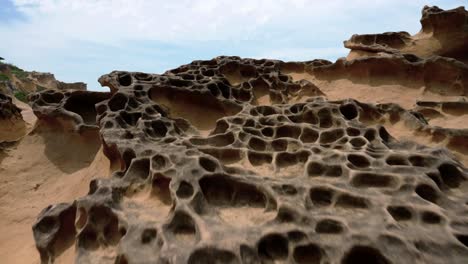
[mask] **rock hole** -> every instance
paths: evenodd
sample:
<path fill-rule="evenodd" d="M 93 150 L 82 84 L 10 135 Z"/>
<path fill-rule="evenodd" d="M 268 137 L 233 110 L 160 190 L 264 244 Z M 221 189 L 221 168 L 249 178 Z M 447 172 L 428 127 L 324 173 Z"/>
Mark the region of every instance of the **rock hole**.
<path fill-rule="evenodd" d="M 135 126 L 140 118 L 141 118 L 141 114 L 139 113 L 130 113 L 122 111 L 121 113 L 120 111 L 120 115 L 125 122 L 129 125 L 131 126 Z"/>
<path fill-rule="evenodd" d="M 356 138 L 352 138 L 349 142 L 353 147 L 358 148 L 359 148 L 365 145 L 368 142 L 363 138 L 358 137 Z"/>
<path fill-rule="evenodd" d="M 255 186 L 245 183 L 239 182 L 225 175 L 217 174 L 219 175 L 207 176 L 203 177 L 199 182 L 199 184 L 206 200 L 211 204 L 216 205 L 245 206 L 245 205 L 262 208 L 266 207 L 267 200 L 264 193 L 263 193 Z"/>
<path fill-rule="evenodd" d="M 347 158 L 350 163 L 359 168 L 365 168 L 370 166 L 370 162 L 367 157 L 363 156 L 364 155 L 353 154 L 349 154 Z"/>
<path fill-rule="evenodd" d="M 266 147 L 266 143 L 262 140 L 258 138 L 254 137 L 252 137 L 249 141 L 249 147 L 253 149 L 253 150 L 260 151 L 265 151 Z"/>
<path fill-rule="evenodd" d="M 147 244 L 154 240 L 156 238 L 157 234 L 157 230 L 153 228 L 147 228 L 145 229 L 144 229 L 141 235 L 141 243 L 143 244 Z"/>
<path fill-rule="evenodd" d="M 307 166 L 307 170 L 308 176 L 320 176 L 324 174 L 325 170 L 325 165 L 321 163 L 317 162 L 313 161 L 315 162 L 310 162 Z"/>
<path fill-rule="evenodd" d="M 319 120 L 319 126 L 322 128 L 328 128 L 333 126 L 333 121 L 331 113 L 329 109 L 325 108 L 319 110 L 318 114 Z"/>
<path fill-rule="evenodd" d="M 199 163 L 202 168 L 209 172 L 214 172 L 218 166 L 216 162 L 208 158 L 204 157 L 200 157 L 199 159 Z"/>
<path fill-rule="evenodd" d="M 161 121 L 160 120 L 156 120 L 152 122 L 151 125 L 152 128 L 155 136 L 161 138 L 161 137 L 165 137 L 168 131 L 165 124 Z"/>
<path fill-rule="evenodd" d="M 315 187 L 310 190 L 309 194 L 310 198 L 314 205 L 321 206 L 327 206 L 331 205 L 334 194 L 334 191 L 328 188 L 322 187 Z"/>
<path fill-rule="evenodd" d="M 64 96 L 62 93 L 58 93 L 52 92 L 54 93 L 47 92 L 42 94 L 42 99 L 46 102 L 50 104 L 56 104 L 60 103 Z"/>
<path fill-rule="evenodd" d="M 342 207 L 345 208 L 349 208 L 364 209 L 368 208 L 368 201 L 366 198 L 355 196 L 348 194 L 342 194 L 340 195 L 339 195 L 336 202 L 336 206 Z"/>
<path fill-rule="evenodd" d="M 464 178 L 462 174 L 457 167 L 453 165 L 448 163 L 444 163 L 438 167 L 438 170 L 443 181 L 449 188 L 458 188 L 463 180 L 464 180 Z"/>
<path fill-rule="evenodd" d="M 292 138 L 296 138 L 296 139 L 300 136 L 301 132 L 301 129 L 298 127 L 284 125 L 277 128 L 276 135 L 277 138 L 287 137 Z"/>
<path fill-rule="evenodd" d="M 307 238 L 307 235 L 303 232 L 298 230 L 294 230 L 287 233 L 288 239 L 293 242 L 299 242 Z"/>
<path fill-rule="evenodd" d="M 88 125 L 96 125 L 96 120 L 97 112 L 95 106 L 98 103 L 109 98 L 107 93 L 98 94 L 100 93 L 84 94 L 75 93 L 69 98 L 66 101 L 64 108 L 69 111 L 73 112 L 77 114 L 82 118 L 84 123 Z"/>
<path fill-rule="evenodd" d="M 381 264 L 390 264 L 390 262 L 385 256 L 384 257 L 380 251 L 374 248 L 366 246 L 354 246 L 350 251 L 346 253 L 341 263 L 344 264 L 366 263 Z"/>
<path fill-rule="evenodd" d="M 316 226 L 315 230 L 317 233 L 334 234 L 342 233 L 344 229 L 344 228 L 342 223 L 336 220 L 330 219 L 326 219 L 319 221 Z"/>
<path fill-rule="evenodd" d="M 272 137 L 274 133 L 274 132 L 273 128 L 269 127 L 265 127 L 267 128 L 263 128 L 261 131 L 262 134 L 267 137 Z"/>
<path fill-rule="evenodd" d="M 268 153 L 262 153 L 250 151 L 247 154 L 249 162 L 254 166 L 260 166 L 264 164 L 271 164 L 273 159 L 272 155 Z"/>
<path fill-rule="evenodd" d="M 276 139 L 271 142 L 271 144 L 272 146 L 275 151 L 286 151 L 288 147 L 288 141 L 284 139 Z"/>
<path fill-rule="evenodd" d="M 151 165 L 152 169 L 156 171 L 165 169 L 166 168 L 168 164 L 168 160 L 165 156 L 158 154 L 157 154 L 153 156 L 151 160 Z"/>
<path fill-rule="evenodd" d="M 358 111 L 356 107 L 352 104 L 343 104 L 345 105 L 341 105 L 339 109 L 341 113 L 347 120 L 351 120 L 357 117 L 358 115 Z"/>
<path fill-rule="evenodd" d="M 395 166 L 404 166 L 408 165 L 408 163 L 405 157 L 397 155 L 389 155 L 391 156 L 387 157 L 386 162 L 388 165 Z"/>
<path fill-rule="evenodd" d="M 130 86 L 132 83 L 132 76 L 130 74 L 126 73 L 122 74 L 121 73 L 118 77 L 118 81 L 120 85 L 125 86 Z"/>
<path fill-rule="evenodd" d="M 288 240 L 280 234 L 271 234 L 264 237 L 259 241 L 258 246 L 258 253 L 261 259 L 268 261 L 274 261 L 283 260 L 287 259 L 289 253 L 288 244 Z"/>
<path fill-rule="evenodd" d="M 256 251 L 250 247 L 246 245 L 241 245 L 240 248 L 240 254 L 242 262 L 242 263 L 249 264 L 261 263 L 260 259 Z"/>
<path fill-rule="evenodd" d="M 468 247 L 468 235 L 462 234 L 456 234 L 455 236 L 458 240 L 459 241 L 466 247 Z"/>
<path fill-rule="evenodd" d="M 124 177 L 131 179 L 139 178 L 144 180 L 148 178 L 150 171 L 150 163 L 149 159 L 140 159 L 138 160 L 134 159 L 131 163 L 130 167 L 129 168 Z"/>
<path fill-rule="evenodd" d="M 360 130 L 356 128 L 351 127 L 347 127 L 349 128 L 346 128 L 346 134 L 350 136 L 359 136 L 360 134 Z"/>
<path fill-rule="evenodd" d="M 334 130 L 326 131 L 322 132 L 320 135 L 320 140 L 319 140 L 321 144 L 326 144 L 334 142 L 344 136 L 344 132 L 343 129 L 332 129 Z"/>
<path fill-rule="evenodd" d="M 406 221 L 411 219 L 412 217 L 412 212 L 407 207 L 401 206 L 389 206 L 387 209 L 387 210 L 392 217 L 397 221 Z"/>
<path fill-rule="evenodd" d="M 152 183 L 152 189 L 151 194 L 156 197 L 164 203 L 164 204 L 169 205 L 173 202 L 172 201 L 170 190 L 169 187 L 171 180 L 171 179 L 166 177 L 161 174 L 158 173 L 154 175 Z"/>
<path fill-rule="evenodd" d="M 422 198 L 428 201 L 433 203 L 437 203 L 438 195 L 437 191 L 432 187 L 429 185 L 425 184 L 421 184 L 416 187 L 415 192 Z"/>
<path fill-rule="evenodd" d="M 192 186 L 192 185 L 185 181 L 182 181 L 179 185 L 179 187 L 176 192 L 176 195 L 179 197 L 184 199 L 189 198 L 193 195 L 194 190 Z"/>
<path fill-rule="evenodd" d="M 208 93 L 202 93 L 198 91 L 181 90 L 175 89 L 170 89 L 163 87 L 155 87 L 149 90 L 150 98 L 158 104 L 163 106 L 168 109 L 168 115 L 172 118 L 182 118 L 187 120 L 195 127 L 199 130 L 206 131 L 210 131 L 214 129 L 217 120 L 225 116 L 229 116 L 233 115 L 241 110 L 239 106 L 232 104 L 223 104 L 215 97 Z M 228 91 L 231 88 L 227 87 Z"/>
<path fill-rule="evenodd" d="M 128 169 L 129 168 L 132 161 L 136 156 L 136 155 L 132 149 L 126 149 L 123 154 L 122 157 L 122 158 L 124 162 L 126 167 L 124 168 Z"/>
<path fill-rule="evenodd" d="M 193 219 L 187 214 L 185 212 L 177 211 L 174 215 L 172 220 L 168 226 L 168 230 L 174 234 L 176 239 L 180 242 L 189 243 L 193 243 L 196 238 L 196 233 L 197 231 Z"/>
<path fill-rule="evenodd" d="M 232 264 L 238 264 L 240 263 L 236 255 L 230 251 L 209 247 L 197 249 L 192 253 L 188 259 L 188 264 L 219 264 L 223 263 Z"/>
<path fill-rule="evenodd" d="M 314 143 L 317 139 L 319 135 L 319 133 L 315 130 L 308 128 L 304 128 L 300 137 L 300 140 L 304 143 Z"/>
<path fill-rule="evenodd" d="M 303 245 L 295 247 L 293 254 L 293 257 L 296 262 L 296 263 L 303 264 L 320 264 L 324 253 L 322 249 L 318 246 L 314 244 L 306 244 L 308 245 Z"/>
<path fill-rule="evenodd" d="M 424 211 L 422 214 L 422 221 L 427 224 L 438 224 L 442 221 L 442 217 L 436 213 L 431 211 Z"/>
<path fill-rule="evenodd" d="M 371 173 L 358 173 L 352 178 L 351 183 L 354 186 L 360 188 L 370 188 L 368 187 L 385 188 L 394 187 L 397 185 L 397 181 L 395 177 L 390 175 Z"/>

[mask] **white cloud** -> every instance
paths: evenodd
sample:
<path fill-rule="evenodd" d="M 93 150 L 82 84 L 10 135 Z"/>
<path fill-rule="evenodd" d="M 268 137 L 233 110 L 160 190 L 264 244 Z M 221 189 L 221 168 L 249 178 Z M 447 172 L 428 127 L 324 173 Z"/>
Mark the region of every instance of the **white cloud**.
<path fill-rule="evenodd" d="M 343 56 L 342 41 L 350 37 L 352 33 L 365 33 L 406 30 L 415 33 L 419 28 L 420 9 L 426 4 L 439 4 L 445 9 L 464 4 L 465 0 L 412 0 L 372 0 L 235 0 L 152 0 L 12 0 L 13 6 L 25 18 L 0 22 L 0 47 L 1 55 L 22 66 L 36 70 L 53 72 L 66 81 L 95 81 L 104 70 L 123 69 L 129 65 L 145 65 L 137 70 L 155 71 L 151 60 L 161 60 L 158 65 L 171 65 L 177 60 L 165 57 L 146 58 L 155 55 L 146 51 L 149 45 L 164 52 L 164 44 L 180 48 L 171 51 L 178 59 L 210 56 L 217 52 L 256 57 L 272 57 L 296 60 L 318 58 L 331 58 Z M 83 74 L 76 73 L 75 68 L 86 68 Z M 147 43 L 145 50 L 139 47 L 140 43 Z M 78 61 L 79 57 L 95 59 Z M 127 52 L 123 56 L 118 52 Z M 128 61 L 122 63 L 123 57 Z"/>
<path fill-rule="evenodd" d="M 303 23 L 327 28 L 333 25 L 321 22 L 330 21 L 335 21 L 341 17 L 355 16 L 370 10 L 379 10 L 385 13 L 383 8 L 401 5 L 404 8 L 410 5 L 422 6 L 425 1 L 410 1 L 396 0 L 392 1 L 334 0 L 322 1 L 300 0 L 279 0 L 275 1 L 265 0 L 182 0 L 178 1 L 112 0 L 14 0 L 15 7 L 29 18 L 28 22 L 16 26 L 27 33 L 34 29 L 39 29 L 49 37 L 54 35 L 66 38 L 97 42 L 117 42 L 125 40 L 158 40 L 171 42 L 180 41 L 215 40 L 234 39 L 256 31 L 261 27 L 269 24 L 287 28 L 295 27 L 302 28 Z"/>

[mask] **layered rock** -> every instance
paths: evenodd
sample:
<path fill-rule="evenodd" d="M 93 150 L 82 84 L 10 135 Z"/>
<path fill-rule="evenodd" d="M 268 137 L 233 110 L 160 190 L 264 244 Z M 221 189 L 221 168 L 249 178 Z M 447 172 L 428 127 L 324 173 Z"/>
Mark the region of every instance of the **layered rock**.
<path fill-rule="evenodd" d="M 100 84 L 110 87 L 111 93 L 48 91 L 31 95 L 32 106 L 43 127 L 57 126 L 69 131 L 99 131 L 104 153 L 110 161 L 113 173 L 90 181 L 89 194 L 72 202 L 50 206 L 42 211 L 33 227 L 35 240 L 43 263 L 53 262 L 71 250 L 76 263 L 362 263 L 461 263 L 468 258 L 467 178 L 468 129 L 464 123 L 468 109 L 466 101 L 468 71 L 456 42 L 452 48 L 447 41 L 444 48 L 410 54 L 395 39 L 410 41 L 413 37 L 403 33 L 380 35 L 377 43 L 389 45 L 393 49 L 372 50 L 356 59 L 330 61 L 287 62 L 222 56 L 211 60 L 193 62 L 161 74 L 115 71 L 100 78 Z M 423 32 L 437 36 L 457 36 L 440 32 L 460 32 L 459 20 L 467 15 L 463 8 L 446 11 L 426 7 L 423 11 Z M 397 95 L 370 102 L 362 101 L 393 90 Z M 354 45 L 373 46 L 363 38 L 355 37 Z M 443 118 L 457 119 L 457 123 L 444 123 Z"/>
<path fill-rule="evenodd" d="M 433 7 L 425 6 L 422 11 L 422 15 L 421 22 L 422 28 L 420 32 L 413 36 L 406 32 L 388 32 L 381 34 L 376 34 L 354 35 L 348 40 L 344 42 L 346 48 L 352 49 L 347 59 L 352 59 L 377 53 L 403 54 L 408 53 L 416 55 L 420 57 L 427 57 L 436 55 L 454 58 L 461 61 L 468 62 L 468 48 L 466 44 L 468 41 L 468 13 L 463 6 L 450 10 L 443 10 L 435 6 Z"/>
<path fill-rule="evenodd" d="M 24 135 L 26 130 L 26 126 L 21 114 L 21 109 L 16 106 L 13 102 L 13 99 L 9 96 L 5 94 L 0 92 L 0 143 L 14 141 Z"/>
<path fill-rule="evenodd" d="M 58 90 L 80 90 L 84 91 L 87 89 L 87 85 L 83 82 L 67 83 L 57 80 L 53 73 L 45 73 L 33 71 L 29 72 L 19 68 L 11 64 L 0 63 L 0 84 L 0 92 L 6 93 L 12 95 L 18 92 L 28 94 L 34 92 L 42 91 L 47 89 Z"/>

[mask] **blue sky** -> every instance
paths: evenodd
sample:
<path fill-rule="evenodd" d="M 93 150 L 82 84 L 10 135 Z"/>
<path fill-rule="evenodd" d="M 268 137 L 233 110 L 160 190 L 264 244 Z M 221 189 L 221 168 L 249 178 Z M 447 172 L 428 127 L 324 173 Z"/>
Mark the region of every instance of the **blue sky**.
<path fill-rule="evenodd" d="M 390 31 L 407 31 L 413 34 L 419 31 L 421 10 L 424 5 L 436 5 L 446 10 L 467 4 L 467 0 L 394 0 L 390 1 L 378 0 L 371 1 L 357 0 L 236 0 L 168 0 L 164 1 L 154 0 L 0 0 L 0 56 L 24 69 L 54 73 L 58 79 L 69 82 L 84 81 L 90 90 L 103 90 L 96 81 L 100 76 L 114 70 L 122 70 L 160 73 L 196 59 L 209 59 L 221 55 L 237 55 L 242 57 L 271 58 L 286 60 L 307 60 L 322 58 L 334 61 L 340 57 L 346 56 L 347 50 L 343 48 L 343 42 L 353 34 L 374 33 Z"/>

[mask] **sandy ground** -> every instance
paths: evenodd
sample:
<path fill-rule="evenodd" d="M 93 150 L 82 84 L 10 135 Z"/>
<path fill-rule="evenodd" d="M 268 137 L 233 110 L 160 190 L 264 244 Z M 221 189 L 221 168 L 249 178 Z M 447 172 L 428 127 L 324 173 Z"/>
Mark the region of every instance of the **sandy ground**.
<path fill-rule="evenodd" d="M 406 109 L 410 109 L 414 107 L 417 101 L 456 101 L 461 97 L 455 96 L 444 96 L 426 91 L 424 86 L 417 88 L 412 88 L 401 85 L 389 84 L 371 85 L 352 82 L 351 80 L 345 79 L 341 79 L 327 80 L 319 79 L 307 73 L 287 73 L 292 77 L 295 82 L 303 79 L 311 82 L 317 86 L 326 96 L 330 100 L 339 100 L 351 98 L 366 103 L 395 103 Z"/>
<path fill-rule="evenodd" d="M 109 173 L 109 161 L 101 152 L 99 139 L 89 137 L 82 137 L 68 133 L 64 133 L 49 131 L 38 131 L 26 136 L 15 145 L 0 154 L 0 235 L 0 263 L 39 263 L 39 255 L 35 247 L 32 231 L 32 226 L 41 210 L 49 205 L 64 202 L 70 202 L 79 197 L 83 196 L 87 193 L 90 180 L 97 177 L 106 177 Z M 73 250 L 69 250 L 59 257 L 58 263 L 71 263 L 73 258 Z M 23 112 L 27 117 L 29 112 Z"/>

